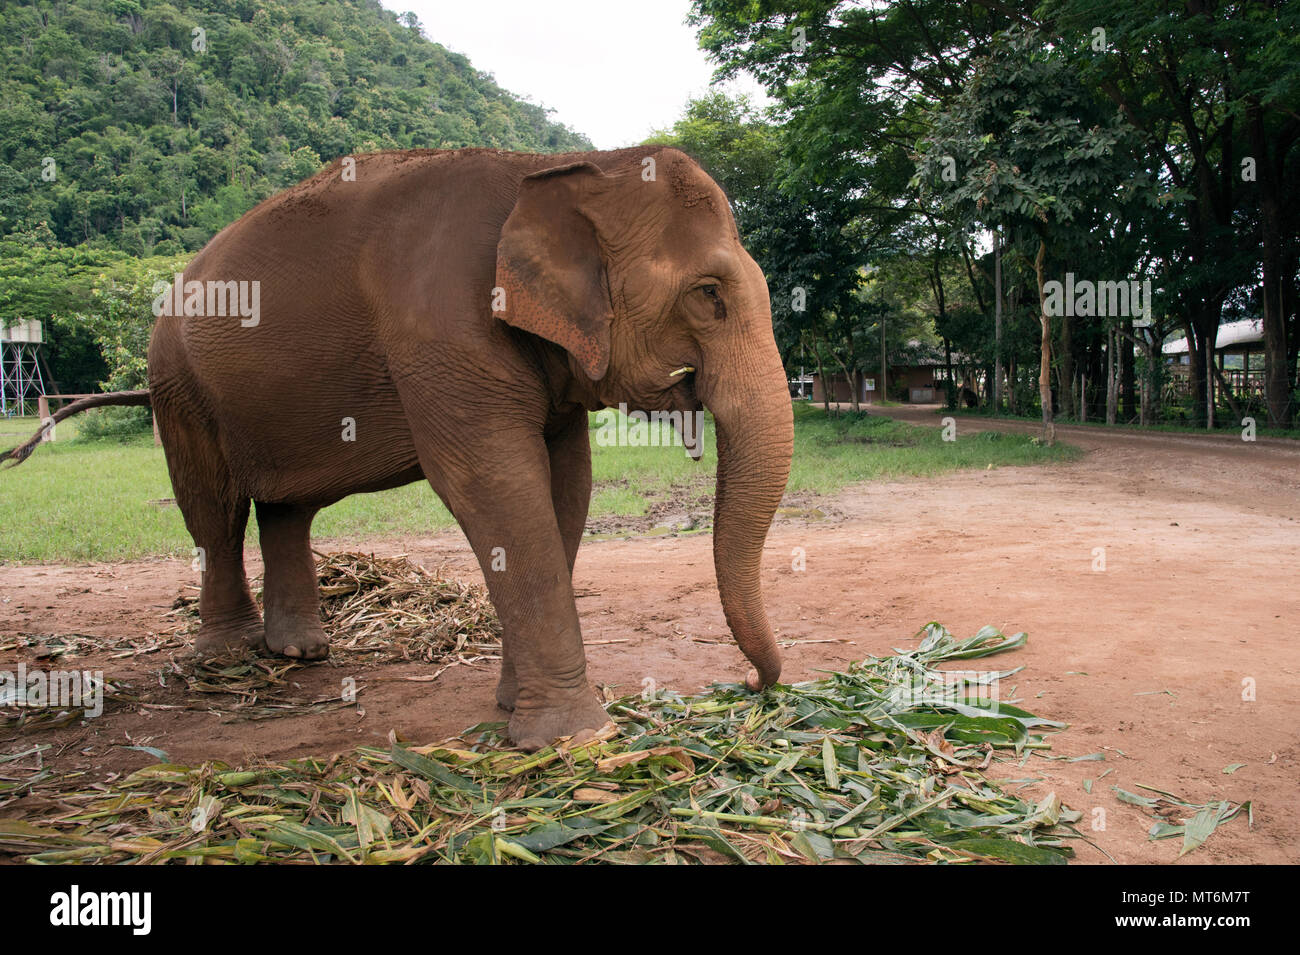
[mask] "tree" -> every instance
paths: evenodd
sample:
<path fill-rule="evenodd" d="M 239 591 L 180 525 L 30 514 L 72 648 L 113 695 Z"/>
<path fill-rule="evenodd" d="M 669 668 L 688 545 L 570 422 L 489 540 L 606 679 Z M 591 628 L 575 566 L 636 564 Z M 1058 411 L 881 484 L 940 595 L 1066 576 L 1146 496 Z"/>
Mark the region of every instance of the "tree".
<path fill-rule="evenodd" d="M 954 104 L 980 81 L 976 70 L 993 56 L 1009 27 L 1036 32 L 1072 91 L 1082 125 L 1125 132 L 1111 147 L 1110 185 L 1125 202 L 1083 201 L 1044 249 L 1047 270 L 1067 263 L 1092 275 L 1123 276 L 1140 266 L 1161 292 L 1166 329 L 1183 325 L 1190 343 L 1194 415 L 1208 421 L 1216 335 L 1226 303 L 1253 305 L 1264 317 L 1269 418 L 1276 425 L 1293 417 L 1300 330 L 1300 192 L 1286 187 L 1300 175 L 1300 8 L 1274 0 L 1194 0 L 1185 4 L 1156 0 L 1100 5 L 1094 0 L 977 0 L 959 5 L 943 0 L 887 0 L 870 4 L 841 0 L 695 0 L 692 19 L 722 78 L 746 72 L 758 79 L 776 102 L 789 178 L 837 184 L 855 200 L 856 234 L 872 241 L 869 262 L 902 247 L 962 262 L 980 308 L 980 264 L 954 208 L 939 202 L 937 189 L 919 196 L 910 155 Z M 1060 317 L 1049 334 L 1057 392 L 1063 413 L 1086 415 L 1119 376 L 1117 400 L 1129 417 L 1134 412 L 1137 369 L 1131 344 L 1160 351 L 1126 319 L 1113 328 L 1098 319 Z M 1030 263 L 1038 256 L 1042 220 L 1028 214 L 1020 230 L 1005 227 L 1013 255 L 1026 244 Z M 1002 102 L 1007 128 L 1018 104 L 1014 93 Z M 1123 125 L 1104 113 L 1105 104 L 1122 113 Z M 1059 206 L 1054 185 L 1042 197 Z M 948 265 L 932 260 L 942 276 Z"/>
<path fill-rule="evenodd" d="M 1159 0 L 1133 0 L 1108 10 L 1102 54 L 1093 56 L 1086 46 L 1068 40 L 1098 29 L 1095 5 L 1088 0 L 1053 0 L 1042 7 L 1042 25 L 1064 40 L 1085 80 L 1102 90 L 1142 134 L 1149 165 L 1182 206 L 1175 225 L 1163 233 L 1169 290 L 1180 298 L 1181 319 L 1188 336 L 1194 415 L 1207 421 L 1207 370 L 1211 368 L 1222 308 L 1235 289 L 1262 279 L 1270 421 L 1289 421 L 1289 384 L 1295 381 L 1295 354 L 1288 346 L 1287 322 L 1281 301 L 1296 301 L 1296 251 L 1300 244 L 1300 207 L 1292 189 L 1282 189 L 1300 170 L 1300 14 L 1298 5 L 1264 0 L 1237 3 L 1201 0 L 1175 5 Z M 1253 205 L 1258 211 L 1258 244 L 1243 243 L 1243 212 Z"/>
<path fill-rule="evenodd" d="M 1116 199 L 1115 183 L 1136 172 L 1118 147 L 1130 133 L 1120 118 L 1101 109 L 1095 97 L 1080 84 L 1068 61 L 1046 45 L 1036 30 L 1014 27 L 998 35 L 988 55 L 977 59 L 970 81 L 936 120 L 932 132 L 924 139 L 915 182 L 973 227 L 1006 227 L 1034 237 L 1030 243 L 1039 306 L 1040 336 L 1039 396 L 1045 441 L 1055 440 L 1051 381 L 1053 316 L 1049 313 L 1045 277 L 1049 251 L 1060 253 L 1084 243 L 1087 220 L 1101 208 L 1150 196 L 1139 177 L 1127 181 Z M 1066 331 L 1063 353 L 1069 354 L 1068 320 L 1062 315 Z"/>
<path fill-rule="evenodd" d="M 267 5 L 180 0 L 143 4 L 130 0 L 63 0 L 56 4 L 0 4 L 0 206 L 0 235 L 29 231 L 44 221 L 61 245 L 96 242 L 139 254 L 193 252 L 230 220 L 205 219 L 200 226 L 190 212 L 213 200 L 221 187 L 239 185 L 254 203 L 319 169 L 322 161 L 365 149 L 485 145 L 533 151 L 590 149 L 590 141 L 549 119 L 546 110 L 499 89 L 489 76 L 423 36 L 416 20 L 404 23 L 376 3 L 345 0 L 283 0 Z M 201 25 L 208 33 L 208 49 L 194 49 L 192 31 Z"/>
<path fill-rule="evenodd" d="M 415 20 L 402 21 L 370 0 L 279 0 L 275 3 L 111 0 L 62 0 L 54 4 L 0 4 L 0 322 L 35 316 L 45 323 L 47 359 L 62 388 L 87 392 L 103 381 L 140 384 L 151 315 L 139 298 L 153 269 L 184 261 L 221 229 L 262 199 L 320 169 L 322 162 L 352 152 L 390 148 L 490 145 L 539 152 L 591 149 L 588 139 L 551 120 L 546 111 L 499 88 L 487 74 L 423 36 Z M 192 31 L 201 25 L 208 33 L 208 51 L 194 49 Z"/>

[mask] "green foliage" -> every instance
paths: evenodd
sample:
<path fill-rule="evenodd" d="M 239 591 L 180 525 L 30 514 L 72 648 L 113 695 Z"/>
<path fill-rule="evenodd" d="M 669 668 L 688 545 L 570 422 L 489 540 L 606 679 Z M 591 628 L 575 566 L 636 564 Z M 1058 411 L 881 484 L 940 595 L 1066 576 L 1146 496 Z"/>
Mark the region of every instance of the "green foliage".
<path fill-rule="evenodd" d="M 0 7 L 0 323 L 36 318 L 44 323 L 47 388 L 68 394 L 145 387 L 152 282 L 166 279 L 215 234 L 268 195 L 299 181 L 341 155 L 387 148 L 486 146 L 540 152 L 592 148 L 585 138 L 550 121 L 545 110 L 502 90 L 464 58 L 423 37 L 416 21 L 401 20 L 372 0 L 62 0 Z M 120 427 L 112 414 L 100 417 L 108 431 Z"/>
<path fill-rule="evenodd" d="M 810 683 L 780 684 L 756 694 L 737 684 L 717 684 L 689 698 L 655 689 L 606 704 L 617 733 L 525 754 L 506 747 L 504 722 L 480 723 L 459 734 L 472 748 L 373 746 L 276 765 L 261 757 L 242 770 L 213 761 L 191 768 L 166 761 L 88 788 L 80 773 L 42 782 L 46 803 L 84 807 L 79 814 L 46 812 L 37 820 L 2 818 L 7 852 L 24 863 L 277 863 L 640 864 L 833 862 L 1066 864 L 1082 813 L 1064 806 L 1053 791 L 1035 801 L 1009 791 L 1014 782 L 983 775 L 996 753 L 1005 762 L 995 775 L 1008 776 L 1012 759 L 1051 747 L 1046 734 L 1066 727 L 989 696 L 988 676 L 956 675 L 941 666 L 1020 649 L 1028 638 L 986 626 L 963 640 L 931 621 L 915 650 L 859 661 Z M 311 712 L 321 705 L 283 697 L 253 664 L 224 661 L 182 673 L 205 691 L 241 692 L 237 719 L 260 718 L 247 699 L 261 694 L 266 716 Z M 1242 809 L 1224 802 L 1187 824 L 1187 847 L 1193 848 Z M 384 636 L 410 660 L 419 652 L 392 627 Z M 201 845 L 192 835 L 196 811 L 208 822 Z M 420 794 L 404 807 L 393 795 L 404 787 Z M 54 713 L 50 706 L 31 714 L 23 729 Z M 275 683 L 293 682 L 291 664 L 276 671 Z M 153 697 L 135 690 L 129 701 L 137 708 Z M 1174 827 L 1161 821 L 1151 838 L 1173 834 Z M 112 706 L 124 697 L 114 685 L 104 695 Z M 160 748 L 139 746 L 159 759 L 169 759 Z M 1153 802 L 1119 791 L 1126 801 Z M 486 641 L 471 631 L 472 646 Z"/>
<path fill-rule="evenodd" d="M 1134 195 L 1150 198 L 1145 179 L 1129 151 L 1120 148 L 1133 133 L 1112 105 L 1102 103 L 1100 94 L 1083 88 L 1069 60 L 1052 50 L 1035 31 L 1015 27 L 996 36 L 989 54 L 974 61 L 971 79 L 936 118 L 923 144 L 914 181 L 967 229 L 1020 225 L 1055 244 L 1085 245 L 1090 218 Z M 955 170 L 955 182 L 945 180 L 945 167 Z"/>
<path fill-rule="evenodd" d="M 486 75 L 371 0 L 64 0 L 0 6 L 0 101 L 0 235 L 31 231 L 44 223 L 59 244 L 95 243 L 141 256 L 174 255 L 195 251 L 220 229 L 261 199 L 305 177 L 341 155 L 378 149 L 483 146 L 541 152 L 591 148 L 587 139 L 550 121 L 545 110 L 503 91 Z"/>
<path fill-rule="evenodd" d="M 56 382 L 47 382 L 47 389 L 69 394 L 147 388 L 146 356 L 153 320 L 151 308 L 154 282 L 171 280 L 173 273 L 183 269 L 189 255 L 137 259 L 116 250 L 83 246 L 73 248 L 42 245 L 28 234 L 0 238 L 0 313 L 6 321 L 43 319 L 46 343 L 45 362 L 57 374 Z"/>
<path fill-rule="evenodd" d="M 91 290 L 89 298 L 78 312 L 54 317 L 54 325 L 70 325 L 89 330 L 109 367 L 109 375 L 102 385 L 110 391 L 148 388 L 147 351 L 153 324 L 152 303 L 155 297 L 155 283 L 170 283 L 174 274 L 183 270 L 189 256 L 167 257 L 157 256 L 145 259 L 123 259 L 101 272 Z"/>
<path fill-rule="evenodd" d="M 129 407 L 111 407 L 95 409 L 85 413 L 80 425 L 78 437 L 89 440 L 104 439 L 126 440 L 152 432 L 152 410 L 146 407 L 131 406 Z"/>
<path fill-rule="evenodd" d="M 1223 309 L 1243 306 L 1274 324 L 1273 342 L 1288 342 L 1289 358 L 1275 346 L 1270 362 L 1282 362 L 1286 388 L 1294 388 L 1300 310 L 1282 303 L 1300 301 L 1300 191 L 1286 187 L 1300 175 L 1300 5 L 1275 2 L 1170 4 L 1164 0 L 1061 0 L 958 4 L 942 0 L 761 0 L 694 0 L 692 20 L 723 78 L 749 72 L 765 86 L 781 128 L 783 174 L 769 192 L 795 196 L 807 219 L 779 259 L 795 262 L 797 251 L 824 256 L 840 240 L 859 243 L 858 257 L 891 277 L 928 273 L 935 331 L 992 372 L 993 285 L 985 231 L 994 225 L 1005 230 L 1004 285 L 1023 309 L 1037 297 L 1036 278 L 1023 260 L 1042 249 L 1049 278 L 1068 270 L 1095 279 L 1151 278 L 1156 297 L 1152 333 L 1157 343 L 1179 325 L 1189 332 L 1196 360 L 1213 341 Z M 1053 383 L 1065 403 L 1086 374 L 1092 416 L 1105 401 L 1103 348 L 1114 322 L 1086 316 L 1048 330 L 1059 337 Z M 1027 371 L 1036 328 L 1022 312 L 1004 310 L 1003 363 Z M 800 332 L 819 340 L 819 354 L 857 360 L 818 323 L 828 315 L 859 328 L 872 318 L 836 307 L 808 317 Z M 806 198 L 825 185 L 844 200 L 833 216 L 839 231 L 825 229 L 826 206 Z M 970 295 L 954 302 L 955 286 L 968 283 Z M 1259 167 L 1253 180 L 1241 168 L 1248 159 Z M 1009 391 L 1023 397 L 1022 381 L 1011 381 Z M 941 176 L 949 157 L 957 178 Z M 792 193 L 792 181 L 814 187 Z M 851 255 L 829 262 L 842 269 Z M 1194 393 L 1204 376 L 1192 375 Z"/>
<path fill-rule="evenodd" d="M 25 233 L 0 238 L 0 321 L 6 325 L 29 319 L 43 320 L 69 314 L 81 304 L 89 301 L 90 290 L 100 271 L 109 264 L 125 258 L 118 252 L 86 247 L 69 248 L 55 245 L 53 237 L 43 226 Z M 43 355 L 46 367 L 53 370 L 56 381 L 46 381 L 47 390 L 82 394 L 96 389 L 109 370 L 90 331 L 72 324 L 45 321 Z"/>

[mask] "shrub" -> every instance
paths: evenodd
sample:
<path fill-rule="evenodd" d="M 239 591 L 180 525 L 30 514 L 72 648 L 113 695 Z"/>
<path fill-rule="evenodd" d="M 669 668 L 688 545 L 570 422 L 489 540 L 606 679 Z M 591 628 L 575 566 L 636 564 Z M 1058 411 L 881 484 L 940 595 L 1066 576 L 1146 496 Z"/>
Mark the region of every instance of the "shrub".
<path fill-rule="evenodd" d="M 144 434 L 149 434 L 152 430 L 152 416 L 150 408 L 138 406 L 97 408 L 85 413 L 79 422 L 78 438 L 91 440 L 108 439 L 124 440 Z"/>

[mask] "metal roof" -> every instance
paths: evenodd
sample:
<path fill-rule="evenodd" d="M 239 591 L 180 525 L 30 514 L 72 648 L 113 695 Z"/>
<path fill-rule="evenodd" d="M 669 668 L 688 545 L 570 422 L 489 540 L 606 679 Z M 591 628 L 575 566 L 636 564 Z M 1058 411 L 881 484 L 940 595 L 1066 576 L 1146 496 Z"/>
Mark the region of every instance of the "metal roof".
<path fill-rule="evenodd" d="M 1222 324 L 1218 331 L 1215 347 L 1216 351 L 1236 345 L 1261 342 L 1263 340 L 1262 319 L 1257 318 Z M 1187 338 L 1180 338 L 1163 344 L 1162 351 L 1165 355 L 1185 354 L 1188 350 Z"/>

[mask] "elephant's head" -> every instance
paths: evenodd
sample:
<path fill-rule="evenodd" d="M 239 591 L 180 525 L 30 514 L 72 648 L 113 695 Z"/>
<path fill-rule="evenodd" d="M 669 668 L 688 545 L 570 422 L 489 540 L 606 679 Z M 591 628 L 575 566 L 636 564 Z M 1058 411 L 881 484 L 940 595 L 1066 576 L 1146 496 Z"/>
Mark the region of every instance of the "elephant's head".
<path fill-rule="evenodd" d="M 713 557 L 727 623 L 754 668 L 746 682 L 756 690 L 778 679 L 782 663 L 759 589 L 762 545 L 788 479 L 793 439 L 792 411 L 785 372 L 774 341 L 767 286 L 760 268 L 743 248 L 726 197 L 716 183 L 685 155 L 673 149 L 649 148 L 603 170 L 591 162 L 571 163 L 526 177 L 498 244 L 497 286 L 505 291 L 505 309 L 500 314 L 507 322 L 558 344 L 568 352 L 571 371 L 594 407 L 626 405 L 633 410 L 693 412 L 707 406 L 716 421 L 718 454 Z"/>

